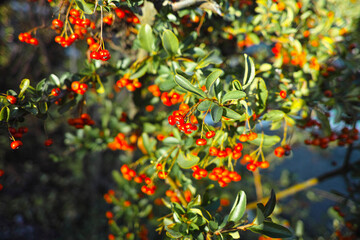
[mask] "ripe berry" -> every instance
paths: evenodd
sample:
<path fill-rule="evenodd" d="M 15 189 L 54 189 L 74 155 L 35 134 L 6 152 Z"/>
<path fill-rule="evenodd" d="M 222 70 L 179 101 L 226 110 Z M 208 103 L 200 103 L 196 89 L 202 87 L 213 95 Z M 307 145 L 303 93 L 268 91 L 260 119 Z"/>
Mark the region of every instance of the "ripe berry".
<path fill-rule="evenodd" d="M 7 95 L 6 99 L 7 99 L 10 104 L 15 104 L 17 102 L 17 98 L 11 95 Z"/>
<path fill-rule="evenodd" d="M 325 92 L 324 90 L 324 95 L 329 98 L 330 98 L 334 95 L 333 94 L 331 90 L 326 90 Z"/>
<path fill-rule="evenodd" d="M 14 141 L 11 143 L 11 148 L 15 150 L 16 149 L 20 148 L 23 144 L 22 141 L 18 140 Z"/>
<path fill-rule="evenodd" d="M 55 96 L 59 96 L 60 92 L 61 94 L 61 89 L 59 88 L 54 88 L 53 90 L 52 88 L 51 95 Z"/>
<path fill-rule="evenodd" d="M 274 154 L 278 157 L 282 157 L 285 153 L 285 149 L 282 147 L 278 147 L 274 150 Z"/>
<path fill-rule="evenodd" d="M 78 81 L 74 81 L 73 83 L 72 81 L 71 88 L 72 90 L 76 92 L 79 88 L 80 84 Z"/>
<path fill-rule="evenodd" d="M 209 154 L 212 156 L 217 156 L 219 151 L 220 150 L 213 146 L 209 148 Z"/>
<path fill-rule="evenodd" d="M 207 132 L 205 136 L 207 136 L 205 137 L 209 139 L 215 136 L 215 131 L 210 131 L 208 132 Z"/>
<path fill-rule="evenodd" d="M 0 169 L 0 177 L 4 175 L 4 170 Z"/>
<path fill-rule="evenodd" d="M 52 145 L 53 143 L 53 139 L 47 139 L 44 143 L 45 147 L 46 145 L 47 147 Z"/>
<path fill-rule="evenodd" d="M 257 133 L 253 132 L 252 132 L 247 135 L 248 139 L 248 141 L 252 141 L 256 139 L 257 137 Z"/>
<path fill-rule="evenodd" d="M 202 146 L 207 144 L 207 140 L 205 139 L 201 138 L 196 140 L 196 144 L 199 146 Z"/>
<path fill-rule="evenodd" d="M 38 41 L 36 38 L 30 38 L 29 40 L 29 44 L 37 46 L 35 45 L 38 45 L 39 42 Z"/>
<path fill-rule="evenodd" d="M 100 58 L 100 56 L 98 52 L 94 51 L 93 50 L 90 54 L 90 58 L 97 60 L 101 59 Z"/>
<path fill-rule="evenodd" d="M 60 19 L 54 19 L 52 22 L 53 27 L 56 28 L 62 28 L 64 24 L 63 23 Z"/>
<path fill-rule="evenodd" d="M 104 50 L 100 50 L 99 53 L 99 59 L 105 61 L 109 60 L 111 57 L 111 56 L 108 50 L 102 49 Z"/>
<path fill-rule="evenodd" d="M 158 173 L 158 177 L 161 179 L 165 179 L 167 177 L 168 173 L 164 171 L 159 171 Z"/>
<path fill-rule="evenodd" d="M 242 134 L 239 136 L 239 140 L 242 142 L 246 142 L 248 139 L 248 135 L 244 134 Z"/>
<path fill-rule="evenodd" d="M 79 11 L 75 9 L 71 9 L 70 11 L 70 15 L 76 18 L 78 18 L 80 16 L 80 12 Z"/>
<path fill-rule="evenodd" d="M 281 90 L 279 94 L 282 99 L 285 99 L 287 96 L 287 94 L 285 90 Z"/>
<path fill-rule="evenodd" d="M 243 145 L 241 143 L 237 143 L 234 148 L 234 151 L 237 152 L 241 152 L 243 148 Z"/>

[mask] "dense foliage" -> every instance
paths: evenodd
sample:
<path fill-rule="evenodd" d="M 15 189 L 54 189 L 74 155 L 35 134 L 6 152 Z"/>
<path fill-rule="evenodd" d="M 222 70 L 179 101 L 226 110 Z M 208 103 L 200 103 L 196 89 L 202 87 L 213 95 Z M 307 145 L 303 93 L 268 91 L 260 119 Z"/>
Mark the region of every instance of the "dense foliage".
<path fill-rule="evenodd" d="M 359 118 L 360 104 L 358 12 L 360 5 L 357 1 L 260 0 L 256 1 L 208 1 L 192 0 L 170 1 L 119 1 L 54 0 L 50 1 L 32 1 L 28 5 L 36 8 L 42 22 L 37 26 L 15 34 L 13 28 L 10 35 L 17 38 L 2 46 L 1 52 L 11 51 L 11 45 L 20 42 L 27 53 L 37 48 L 46 53 L 48 48 L 67 56 L 60 56 L 71 70 L 53 68 L 48 56 L 33 60 L 52 67 L 43 79 L 22 78 L 17 87 L 7 85 L 0 97 L 0 120 L 10 141 L 3 145 L 15 151 L 23 151 L 32 140 L 25 137 L 33 130 L 26 125 L 36 117 L 45 130 L 32 133 L 43 140 L 46 147 L 55 147 L 49 157 L 60 165 L 73 155 L 73 173 L 84 171 L 80 165 L 93 165 L 91 172 L 96 170 L 103 164 L 121 169 L 111 172 L 117 189 L 107 189 L 103 197 L 113 207 L 106 214 L 110 231 L 109 239 L 137 239 L 160 238 L 154 230 L 164 239 L 238 239 L 247 230 L 274 238 L 303 237 L 303 233 L 294 226 L 287 228 L 271 215 L 275 209 L 276 195 L 269 189 L 264 192 L 269 199 L 262 199 L 259 169 L 268 169 L 276 159 L 292 155 L 293 136 L 299 131 L 304 144 L 326 149 L 335 145 L 348 147 L 350 153 L 359 137 L 356 125 Z M 346 219 L 339 208 L 335 209 L 346 226 L 347 238 L 355 239 L 360 227 L 356 223 L 359 212 L 355 206 L 351 211 L 353 215 Z M 259 204 L 247 207 L 256 209 L 256 213 L 246 214 L 246 197 L 242 183 L 254 181 Z M 349 163 L 350 156 L 344 156 L 343 168 L 322 178 L 353 171 L 355 181 L 359 163 Z M 237 194 L 230 210 L 228 200 L 220 197 L 227 187 Z M 5 69 L 17 68 L 8 58 L 1 56 L 1 63 Z M 14 24 L 10 12 L 4 11 L 2 21 L 8 25 Z M 355 202 L 359 200 L 357 194 L 352 191 L 346 199 Z M 332 237 L 344 238 L 341 231 L 336 231 Z M 79 66 L 70 58 L 84 59 Z M 66 147 L 52 135 L 64 140 Z M 102 160 L 92 162 L 88 158 Z"/>

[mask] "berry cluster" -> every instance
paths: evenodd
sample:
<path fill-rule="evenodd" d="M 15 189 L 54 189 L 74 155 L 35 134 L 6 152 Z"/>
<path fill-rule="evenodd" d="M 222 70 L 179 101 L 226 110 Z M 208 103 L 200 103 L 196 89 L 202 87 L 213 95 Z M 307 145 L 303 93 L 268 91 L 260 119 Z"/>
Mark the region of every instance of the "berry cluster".
<path fill-rule="evenodd" d="M 104 49 L 97 51 L 92 51 L 90 54 L 90 58 L 96 60 L 108 61 L 111 57 L 111 56 L 108 50 Z"/>
<path fill-rule="evenodd" d="M 125 9 L 124 9 L 119 8 L 115 9 L 115 12 L 117 16 L 121 19 L 124 19 L 125 17 L 126 22 L 130 23 L 139 24 L 140 22 L 138 18 L 130 11 Z"/>
<path fill-rule="evenodd" d="M 112 25 L 113 21 L 113 17 L 114 16 L 111 15 L 103 17 L 103 22 L 108 25 Z"/>
<path fill-rule="evenodd" d="M 259 167 L 263 169 L 265 169 L 269 167 L 269 162 L 267 161 L 258 161 L 255 159 L 253 159 L 251 155 L 245 154 L 247 155 L 244 155 L 242 160 L 241 161 L 242 164 L 247 164 L 246 168 L 250 171 L 254 171 Z"/>
<path fill-rule="evenodd" d="M 49 94 L 55 97 L 59 96 L 61 92 L 61 89 L 59 88 L 54 88 L 51 90 L 51 94 Z"/>
<path fill-rule="evenodd" d="M 89 115 L 85 113 L 83 114 L 81 114 L 80 118 L 71 118 L 68 120 L 68 124 L 75 127 L 76 129 L 80 129 L 84 128 L 85 125 L 87 125 L 91 126 L 95 124 L 94 120 L 91 119 L 90 115 Z"/>
<path fill-rule="evenodd" d="M 163 104 L 167 106 L 171 106 L 181 102 L 183 101 L 183 95 L 181 95 L 177 93 L 173 93 L 163 92 L 160 98 Z"/>
<path fill-rule="evenodd" d="M 346 127 L 344 127 L 339 134 L 337 134 L 333 132 L 327 137 L 319 137 L 319 135 L 315 133 L 311 133 L 312 139 L 308 139 L 304 140 L 305 145 L 310 145 L 319 146 L 324 149 L 327 148 L 329 143 L 338 140 L 337 144 L 339 145 L 337 146 L 343 146 L 347 144 L 351 144 L 355 141 L 359 139 L 358 132 L 359 131 L 355 128 L 351 130 L 350 130 Z"/>
<path fill-rule="evenodd" d="M 116 82 L 116 86 L 121 89 L 121 88 L 126 87 L 127 90 L 131 92 L 135 91 L 137 88 L 141 88 L 142 84 L 138 79 L 134 79 L 132 80 L 128 78 L 130 78 L 130 74 L 126 73 L 128 74 L 124 74 L 124 76 Z"/>
<path fill-rule="evenodd" d="M 83 39 L 84 35 L 88 32 L 87 28 L 95 29 L 95 23 L 90 20 L 91 19 L 84 18 L 80 18 L 80 13 L 79 11 L 75 9 L 71 9 L 70 11 L 70 15 L 68 19 L 71 24 L 74 25 L 74 31 L 70 31 L 73 32 L 68 36 L 65 31 L 62 31 L 62 34 L 55 37 L 55 42 L 60 44 L 63 47 L 67 47 L 73 44 L 76 40 L 81 39 Z M 54 19 L 52 22 L 52 27 L 56 32 L 60 32 L 64 26 L 64 22 L 59 19 Z M 66 26 L 65 25 L 65 29 L 66 31 Z"/>
<path fill-rule="evenodd" d="M 115 191 L 113 189 L 109 189 L 111 190 L 107 190 L 109 191 L 103 195 L 104 198 L 107 203 L 110 204 L 113 202 L 113 198 L 115 198 Z"/>
<path fill-rule="evenodd" d="M 137 136 L 136 135 L 132 135 L 129 140 L 129 143 L 126 139 L 124 134 L 122 133 L 118 133 L 113 142 L 108 143 L 109 150 L 110 149 L 114 151 L 117 150 L 129 151 L 133 151 L 135 148 L 135 144 L 137 140 Z"/>
<path fill-rule="evenodd" d="M 78 81 L 73 81 L 71 85 L 71 89 L 76 93 L 81 95 L 85 94 L 85 93 L 88 89 L 88 85 L 85 83 L 81 83 Z"/>
<path fill-rule="evenodd" d="M 223 167 L 215 167 L 209 174 L 209 179 L 214 180 L 212 181 L 217 181 L 220 187 L 226 187 L 229 183 L 233 182 L 237 182 L 241 180 L 241 176 L 235 171 L 230 171 L 226 169 Z"/>
<path fill-rule="evenodd" d="M 38 39 L 34 38 L 30 33 L 26 32 L 24 33 L 20 33 L 18 37 L 18 39 L 22 42 L 23 42 L 36 46 L 39 44 Z"/>
<path fill-rule="evenodd" d="M 185 121 L 184 117 L 186 116 L 183 111 L 179 110 L 178 111 L 174 111 L 173 114 L 168 117 L 168 121 L 170 125 L 176 125 L 178 129 L 186 134 L 189 134 L 198 129 L 197 124 L 196 126 L 193 119 L 193 122 L 191 118 L 190 117 L 190 122 L 185 122 Z M 198 142 L 199 138 L 197 141 L 197 145 L 198 143 Z M 205 144 L 204 145 L 206 144 L 206 140 L 204 139 L 205 140 Z"/>
<path fill-rule="evenodd" d="M 176 193 L 172 190 L 167 190 L 165 193 L 166 196 L 169 197 L 171 202 L 175 202 L 180 203 L 180 201 Z M 189 202 L 191 201 L 192 195 L 190 191 L 189 190 L 185 190 L 184 192 L 184 196 L 186 201 Z"/>
<path fill-rule="evenodd" d="M 192 175 L 195 179 L 200 180 L 203 178 L 207 177 L 208 173 L 209 172 L 205 169 L 200 168 L 197 164 L 196 166 L 192 167 L 193 172 L 194 171 Z"/>
<path fill-rule="evenodd" d="M 229 156 L 236 160 L 240 158 L 242 156 L 242 152 L 243 146 L 241 143 L 237 143 L 234 147 L 233 149 L 232 149 L 228 147 L 224 149 L 226 150 L 222 150 L 213 146 L 209 148 L 209 155 L 214 156 L 216 156 L 220 158 L 225 158 Z"/>
<path fill-rule="evenodd" d="M 240 135 L 239 138 L 240 141 L 242 142 L 251 141 L 255 140 L 258 136 L 257 137 L 257 133 L 253 132 L 248 132 L 250 133 L 246 134 L 245 133 Z"/>
<path fill-rule="evenodd" d="M 143 185 L 141 188 L 141 191 L 146 194 L 148 195 L 152 195 L 155 193 L 156 187 L 150 178 L 144 174 L 137 175 L 136 171 L 130 168 L 125 164 L 120 168 L 121 173 L 122 173 L 124 178 L 129 181 L 134 180 L 135 182 L 140 184 L 141 183 L 143 182 L 147 185 Z"/>
<path fill-rule="evenodd" d="M 28 132 L 28 128 L 26 127 L 21 127 L 16 130 L 15 128 L 9 127 L 9 132 L 12 136 L 13 140 L 10 145 L 11 148 L 15 150 L 16 149 L 20 148 L 23 144 L 24 143 L 20 140 L 15 140 L 16 139 L 20 139 L 24 136 L 22 135 Z"/>
<path fill-rule="evenodd" d="M 161 92 L 158 86 L 156 85 L 150 85 L 148 88 L 149 92 L 150 92 L 154 95 L 152 96 L 159 97 L 160 97 L 161 93 Z"/>

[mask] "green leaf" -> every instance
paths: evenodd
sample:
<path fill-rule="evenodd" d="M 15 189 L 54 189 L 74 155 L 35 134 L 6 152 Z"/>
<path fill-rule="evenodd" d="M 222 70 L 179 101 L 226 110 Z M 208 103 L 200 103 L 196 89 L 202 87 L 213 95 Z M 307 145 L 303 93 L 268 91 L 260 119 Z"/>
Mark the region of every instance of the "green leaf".
<path fill-rule="evenodd" d="M 39 103 L 39 109 L 40 113 L 45 114 L 47 112 L 48 108 L 47 102 L 43 101 L 42 101 L 40 102 Z"/>
<path fill-rule="evenodd" d="M 224 103 L 231 100 L 238 100 L 245 97 L 246 95 L 246 93 L 242 91 L 236 90 L 234 91 L 227 92 L 223 97 L 222 100 L 223 104 Z"/>
<path fill-rule="evenodd" d="M 232 208 L 229 214 L 228 222 L 234 222 L 235 224 L 238 223 L 244 214 L 246 210 L 246 195 L 244 191 L 241 191 L 238 193 Z"/>
<path fill-rule="evenodd" d="M 210 53 L 206 55 L 203 59 L 201 59 L 196 68 L 196 69 L 200 69 L 206 67 L 210 64 L 220 64 L 222 61 L 220 57 L 219 56 L 218 57 L 219 53 L 218 51 L 211 51 Z"/>
<path fill-rule="evenodd" d="M 58 87 L 60 87 L 61 83 L 60 84 L 60 80 L 56 75 L 52 74 L 49 76 L 49 79 Z"/>
<path fill-rule="evenodd" d="M 8 122 L 9 121 L 10 113 L 10 109 L 7 107 L 3 107 L 0 112 L 0 121 L 4 121 Z"/>
<path fill-rule="evenodd" d="M 256 218 L 254 222 L 254 223 L 258 225 L 262 224 L 265 218 L 263 213 L 259 206 L 258 205 L 257 210 Z"/>
<path fill-rule="evenodd" d="M 271 136 L 270 135 L 260 134 L 255 140 L 251 141 L 248 142 L 250 143 L 259 146 L 260 146 L 263 137 L 263 143 L 262 143 L 264 147 L 270 147 L 276 144 L 281 140 L 279 136 L 275 135 Z"/>
<path fill-rule="evenodd" d="M 194 94 L 198 97 L 202 98 L 206 98 L 206 94 L 200 89 L 192 85 L 187 79 L 180 75 L 175 75 L 174 81 L 182 88 Z"/>
<path fill-rule="evenodd" d="M 168 137 L 164 139 L 163 142 L 164 144 L 169 145 L 175 145 L 180 144 L 180 142 L 177 138 L 173 137 Z"/>
<path fill-rule="evenodd" d="M 315 110 L 317 118 L 318 118 L 321 123 L 321 129 L 324 130 L 326 135 L 329 136 L 331 133 L 331 129 L 328 117 L 324 116 L 326 115 L 324 114 L 318 110 Z"/>
<path fill-rule="evenodd" d="M 261 65 L 259 69 L 259 71 L 263 72 L 270 71 L 272 69 L 272 65 L 268 63 L 265 63 Z"/>
<path fill-rule="evenodd" d="M 211 110 L 211 116 L 214 123 L 216 123 L 220 121 L 223 113 L 223 108 L 216 104 L 215 103 Z"/>
<path fill-rule="evenodd" d="M 141 26 L 139 32 L 138 37 L 142 48 L 151 53 L 154 51 L 154 37 L 151 26 L 147 24 Z"/>
<path fill-rule="evenodd" d="M 249 86 L 250 86 L 253 81 L 255 77 L 255 66 L 253 61 L 251 57 L 250 57 L 246 54 L 244 54 L 245 58 L 245 71 L 243 79 L 243 89 L 245 89 Z M 249 69 L 250 71 L 250 76 L 249 73 Z"/>
<path fill-rule="evenodd" d="M 240 239 L 240 235 L 238 231 L 234 232 L 227 233 L 233 238 L 231 239 Z"/>
<path fill-rule="evenodd" d="M 237 120 L 241 120 L 241 121 L 245 120 L 246 116 L 244 115 L 246 114 L 242 115 L 231 109 L 226 107 L 223 107 L 224 111 L 223 116 L 224 116 L 231 119 Z"/>
<path fill-rule="evenodd" d="M 269 111 L 265 114 L 263 116 L 263 120 L 274 121 L 278 121 L 284 118 L 285 117 L 285 113 L 283 111 L 279 110 L 271 110 Z"/>
<path fill-rule="evenodd" d="M 175 202 L 173 202 L 172 205 L 172 210 L 180 215 L 186 214 L 185 213 L 185 211 L 179 203 Z"/>
<path fill-rule="evenodd" d="M 75 0 L 76 5 L 85 13 L 88 14 L 92 14 L 94 10 L 94 5 L 90 4 L 86 2 L 84 1 L 86 0 Z"/>
<path fill-rule="evenodd" d="M 286 228 L 280 225 L 268 221 L 264 221 L 263 224 L 257 225 L 252 226 L 248 228 L 250 230 L 256 233 L 262 234 L 273 238 L 285 238 L 292 237 L 293 234 Z"/>
<path fill-rule="evenodd" d="M 130 75 L 130 79 L 134 79 L 142 77 L 146 73 L 148 69 L 148 65 L 147 62 L 142 62 L 144 63 L 139 64 L 139 66 L 137 66 L 134 72 Z"/>
<path fill-rule="evenodd" d="M 218 228 L 218 223 L 214 221 L 209 221 L 209 225 L 210 231 L 215 232 Z"/>
<path fill-rule="evenodd" d="M 198 111 L 206 111 L 212 106 L 212 102 L 208 100 L 205 100 L 201 102 L 197 107 Z"/>
<path fill-rule="evenodd" d="M 184 152 L 181 150 L 179 150 L 179 154 L 177 158 L 177 162 L 180 167 L 184 169 L 189 169 L 197 164 L 200 160 L 201 159 L 197 156 L 191 155 L 193 154 L 188 154 L 185 156 Z"/>
<path fill-rule="evenodd" d="M 233 88 L 237 90 L 242 90 L 242 86 L 239 80 L 234 80 L 232 83 Z"/>
<path fill-rule="evenodd" d="M 163 34 L 162 37 L 162 44 L 166 52 L 171 56 L 173 56 L 179 53 L 179 43 L 178 39 L 172 31 L 166 29 Z"/>
<path fill-rule="evenodd" d="M 257 114 L 259 114 L 263 112 L 266 108 L 266 103 L 268 96 L 268 92 L 265 81 L 261 78 L 256 78 L 256 100 Z"/>
<path fill-rule="evenodd" d="M 30 80 L 28 79 L 23 79 L 22 82 L 21 81 L 19 88 L 20 86 L 20 92 L 18 96 L 18 98 L 21 98 L 27 89 L 30 85 Z"/>
<path fill-rule="evenodd" d="M 275 207 L 276 203 L 276 196 L 274 191 L 272 188 L 270 197 L 264 208 L 263 214 L 264 212 L 264 217 L 266 218 L 271 215 Z"/>
<path fill-rule="evenodd" d="M 212 85 L 224 72 L 220 69 L 217 69 L 215 70 L 207 76 L 206 80 L 205 81 L 205 85 L 207 90 L 209 91 Z"/>

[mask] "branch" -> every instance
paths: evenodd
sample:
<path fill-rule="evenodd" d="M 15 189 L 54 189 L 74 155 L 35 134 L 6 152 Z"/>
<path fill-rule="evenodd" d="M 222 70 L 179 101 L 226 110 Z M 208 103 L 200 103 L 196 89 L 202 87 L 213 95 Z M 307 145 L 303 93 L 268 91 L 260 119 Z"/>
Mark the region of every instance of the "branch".
<path fill-rule="evenodd" d="M 352 166 L 358 163 L 360 163 L 360 161 L 357 161 L 350 165 L 344 166 L 342 167 L 326 173 L 314 178 L 312 178 L 301 183 L 295 185 L 277 193 L 276 195 L 276 199 L 281 199 L 296 194 L 296 193 L 304 190 L 316 185 L 321 182 L 326 180 L 332 177 L 337 175 L 344 174 L 350 171 Z M 265 204 L 267 202 L 269 198 L 268 197 L 262 199 L 258 201 L 252 202 L 247 205 L 247 209 L 254 209 L 257 207 L 257 203 L 261 202 L 261 203 Z"/>

